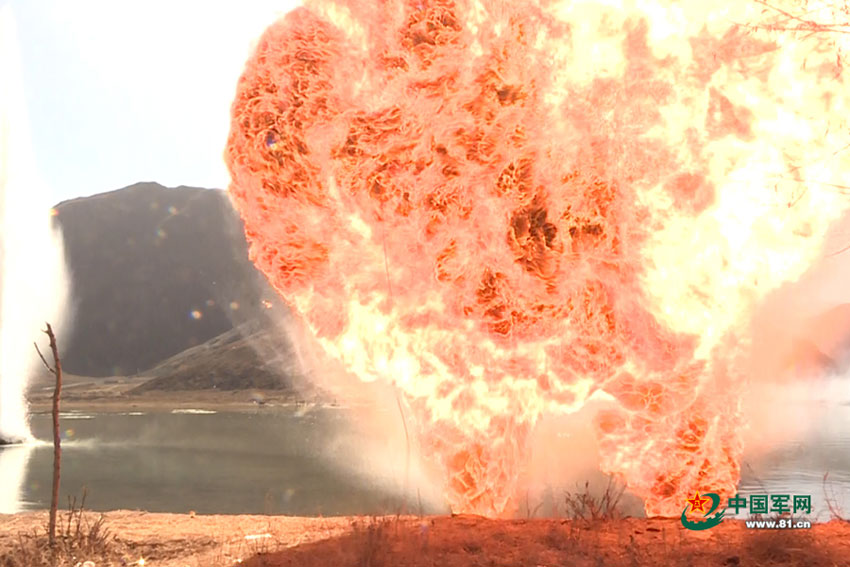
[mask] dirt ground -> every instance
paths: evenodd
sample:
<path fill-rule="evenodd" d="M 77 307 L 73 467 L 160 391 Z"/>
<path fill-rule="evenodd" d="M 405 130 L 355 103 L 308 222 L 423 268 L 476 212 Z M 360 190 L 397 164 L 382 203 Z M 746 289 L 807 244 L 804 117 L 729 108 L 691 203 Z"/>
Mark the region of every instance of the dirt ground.
<path fill-rule="evenodd" d="M 220 567 L 238 565 L 251 557 L 271 550 L 343 536 L 351 526 L 350 518 L 304 518 L 277 516 L 247 515 L 229 516 L 225 515 L 168 514 L 121 510 L 104 513 L 84 512 L 83 532 L 87 532 L 102 515 L 104 529 L 108 532 L 109 552 L 115 558 L 110 562 L 103 559 L 104 546 L 98 546 L 92 553 L 79 552 L 78 557 L 80 563 L 90 560 L 98 567 L 106 565 L 143 565 L 147 567 Z M 20 557 L 22 546 L 29 546 L 36 535 L 43 541 L 49 514 L 45 511 L 0 515 L 0 565 L 16 564 L 6 558 Z M 66 511 L 59 511 L 57 534 L 74 533 L 76 523 Z"/>
<path fill-rule="evenodd" d="M 79 555 L 79 565 L 134 565 L 170 567 L 220 567 L 238 565 L 254 567 L 312 566 L 408 566 L 579 567 L 652 565 L 657 566 L 850 566 L 850 523 L 835 521 L 809 529 L 748 530 L 742 522 L 727 520 L 711 530 L 696 532 L 685 530 L 678 520 L 640 519 L 589 522 L 548 519 L 516 520 L 491 520 L 475 516 L 366 518 L 362 517 L 308 518 L 273 516 L 156 514 L 137 511 L 115 511 L 104 514 L 104 525 L 110 535 L 113 560 Z M 13 557 L 34 531 L 45 531 L 47 512 L 32 512 L 0 517 L 0 565 L 10 564 L 6 558 Z M 89 520 L 100 516 L 89 512 Z"/>

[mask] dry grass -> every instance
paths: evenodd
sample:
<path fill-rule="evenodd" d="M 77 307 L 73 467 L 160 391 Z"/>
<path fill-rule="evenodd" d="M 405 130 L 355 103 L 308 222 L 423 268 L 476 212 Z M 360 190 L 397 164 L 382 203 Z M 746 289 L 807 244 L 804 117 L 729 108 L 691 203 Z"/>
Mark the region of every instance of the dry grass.
<path fill-rule="evenodd" d="M 428 517 L 424 518 L 394 517 L 353 520 L 349 531 L 343 536 L 290 548 L 278 553 L 252 558 L 243 564 L 249 567 L 265 567 L 334 565 L 357 567 L 377 567 L 396 566 L 421 567 L 439 565 L 448 567 L 467 566 L 555 567 L 568 565 L 578 567 L 636 567 L 645 565 L 750 567 L 850 566 L 850 532 L 845 524 L 818 525 L 811 530 L 799 529 L 749 530 L 741 521 L 729 521 L 707 532 L 690 532 L 674 519 L 650 519 L 624 518 L 620 506 L 624 488 L 610 478 L 603 492 L 593 491 L 587 482 L 581 491 L 565 494 L 567 519 L 490 520 L 476 516 Z M 526 500 L 526 511 L 530 517 L 532 508 Z"/>
<path fill-rule="evenodd" d="M 0 565 L 6 567 L 81 567 L 90 562 L 95 565 L 110 564 L 123 558 L 115 537 L 108 529 L 102 514 L 95 516 L 85 511 L 85 502 L 86 494 L 85 489 L 78 506 L 76 498 L 69 498 L 68 512 L 57 521 L 56 545 L 52 550 L 49 544 L 47 526 L 30 534 L 20 535 L 17 549 L 0 556 Z"/>
<path fill-rule="evenodd" d="M 519 567 L 635 567 L 640 565 L 686 567 L 720 566 L 743 567 L 850 565 L 850 525 L 843 521 L 816 525 L 810 530 L 750 530 L 740 521 L 729 520 L 706 532 L 690 532 L 674 519 L 629 518 L 598 522 L 550 518 L 538 519 L 492 520 L 476 516 L 382 517 L 329 519 L 244 516 L 198 516 L 115 512 L 105 514 L 110 527 L 122 537 L 112 538 L 106 531 L 94 530 L 106 537 L 90 536 L 88 547 L 84 540 L 100 517 L 77 519 L 63 514 L 62 537 L 56 564 L 65 567 L 81 567 L 91 560 L 95 567 L 139 565 L 138 558 L 146 557 L 146 567 L 324 567 L 332 565 L 342 567 L 464 567 L 468 566 Z M 8 546 L 7 567 L 54 565 L 42 531 L 40 549 L 24 536 L 24 546 Z M 15 542 L 11 533 L 5 534 L 10 544 Z M 46 516 L 41 512 L 37 521 L 44 522 Z"/>
<path fill-rule="evenodd" d="M 353 529 L 354 534 L 353 539 L 357 544 L 355 548 L 357 559 L 357 564 L 366 567 L 382 567 L 386 562 L 386 556 L 391 544 L 389 536 L 392 525 L 391 520 L 373 518 L 364 525 L 355 522 Z"/>
<path fill-rule="evenodd" d="M 763 530 L 748 530 L 740 552 L 745 565 L 755 565 L 759 567 L 780 566 L 804 567 L 811 565 L 839 565 L 843 563 L 835 563 L 835 555 L 807 529 L 767 529 Z"/>
<path fill-rule="evenodd" d="M 623 518 L 621 503 L 626 488 L 624 484 L 619 483 L 613 476 L 609 476 L 606 487 L 600 496 L 594 496 L 590 488 L 589 482 L 585 483 L 583 491 L 567 492 L 564 498 L 566 517 L 570 519 L 594 522 Z"/>
<path fill-rule="evenodd" d="M 621 487 L 611 479 L 603 491 L 584 485 L 585 491 L 565 495 L 567 518 L 493 520 L 471 515 L 359 517 L 318 519 L 277 517 L 174 515 L 118 512 L 105 514 L 112 528 L 123 537 L 113 537 L 102 516 L 83 512 L 83 503 L 72 502 L 60 525 L 59 544 L 54 553 L 49 549 L 45 530 L 21 537 L 18 545 L 0 557 L 0 567 L 94 567 L 139 565 L 139 557 L 145 557 L 150 567 L 307 567 L 318 566 L 383 567 L 484 566 L 503 567 L 635 567 L 644 565 L 688 567 L 719 566 L 729 567 L 818 566 L 850 566 L 850 524 L 844 521 L 816 525 L 811 529 L 748 530 L 742 521 L 729 520 L 706 532 L 689 532 L 675 519 L 621 518 Z"/>

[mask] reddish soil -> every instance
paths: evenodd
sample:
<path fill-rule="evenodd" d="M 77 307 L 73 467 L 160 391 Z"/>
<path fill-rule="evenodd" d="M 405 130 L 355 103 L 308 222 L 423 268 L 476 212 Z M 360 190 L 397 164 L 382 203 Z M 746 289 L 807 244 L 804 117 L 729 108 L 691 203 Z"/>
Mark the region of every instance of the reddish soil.
<path fill-rule="evenodd" d="M 353 531 L 340 537 L 302 545 L 273 553 L 256 556 L 244 564 L 253 567 L 314 566 L 326 565 L 367 566 L 442 566 L 543 567 L 568 566 L 582 567 L 651 565 L 656 566 L 837 566 L 850 566 L 850 522 L 816 525 L 812 530 L 749 530 L 742 522 L 728 521 L 713 529 L 703 532 L 688 531 L 676 520 L 629 519 L 591 524 L 553 519 L 503 521 L 471 516 L 456 516 L 404 521 L 372 521 L 355 525 Z"/>
<path fill-rule="evenodd" d="M 105 526 L 111 534 L 111 560 L 79 555 L 79 561 L 92 560 L 95 565 L 139 565 L 143 557 L 145 567 L 220 567 L 238 565 L 254 567 L 311 566 L 480 566 L 517 567 L 670 565 L 675 566 L 850 566 L 850 522 L 835 521 L 805 530 L 750 530 L 742 522 L 726 520 L 715 528 L 702 532 L 686 531 L 677 520 L 645 519 L 587 522 L 554 519 L 492 520 L 475 516 L 378 518 L 349 517 L 335 518 L 306 518 L 271 516 L 203 516 L 117 511 L 105 514 Z M 47 517 L 45 511 L 0 517 L 0 565 L 20 565 L 13 561 L 27 535 L 44 528 Z"/>

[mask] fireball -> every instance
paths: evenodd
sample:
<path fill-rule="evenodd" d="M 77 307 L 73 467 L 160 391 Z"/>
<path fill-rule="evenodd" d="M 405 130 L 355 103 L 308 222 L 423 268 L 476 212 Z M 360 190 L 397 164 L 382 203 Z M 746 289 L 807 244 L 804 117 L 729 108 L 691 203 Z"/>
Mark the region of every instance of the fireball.
<path fill-rule="evenodd" d="M 739 480 L 742 418 L 739 401 L 747 379 L 741 368 L 748 346 L 747 325 L 761 299 L 780 286 L 800 277 L 819 256 L 827 230 L 850 206 L 840 187 L 850 186 L 849 84 L 842 66 L 849 44 L 847 4 L 670 1 L 311 0 L 272 25 L 262 36 L 238 84 L 225 158 L 233 180 L 228 191 L 244 222 L 252 260 L 315 335 L 325 353 L 363 380 L 394 383 L 411 410 L 423 450 L 445 473 L 445 493 L 454 511 L 498 516 L 514 512 L 522 485 L 530 434 L 543 412 L 575 412 L 596 392 L 612 397 L 618 408 L 597 416 L 602 469 L 619 477 L 644 501 L 649 515 L 679 515 L 687 497 L 701 491 L 732 495 Z"/>

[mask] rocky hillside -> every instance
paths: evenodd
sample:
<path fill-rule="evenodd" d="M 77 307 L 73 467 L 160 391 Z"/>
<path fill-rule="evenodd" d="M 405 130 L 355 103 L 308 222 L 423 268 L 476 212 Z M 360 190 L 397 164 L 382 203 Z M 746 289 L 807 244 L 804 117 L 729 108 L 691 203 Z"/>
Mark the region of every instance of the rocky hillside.
<path fill-rule="evenodd" d="M 254 319 L 203 343 L 170 357 L 143 374 L 150 379 L 131 392 L 215 389 L 222 390 L 258 389 L 266 390 L 291 389 L 300 375 L 300 370 L 285 331 L 262 319 Z"/>
<path fill-rule="evenodd" d="M 69 373 L 92 376 L 131 375 L 147 370 L 166 359 L 227 332 L 269 308 L 279 310 L 284 309 L 271 288 L 250 263 L 241 223 L 223 191 L 188 187 L 168 188 L 154 183 L 140 183 L 116 191 L 64 202 L 57 206 L 57 218 L 63 230 L 67 257 L 71 272 L 75 315 L 62 363 Z"/>

